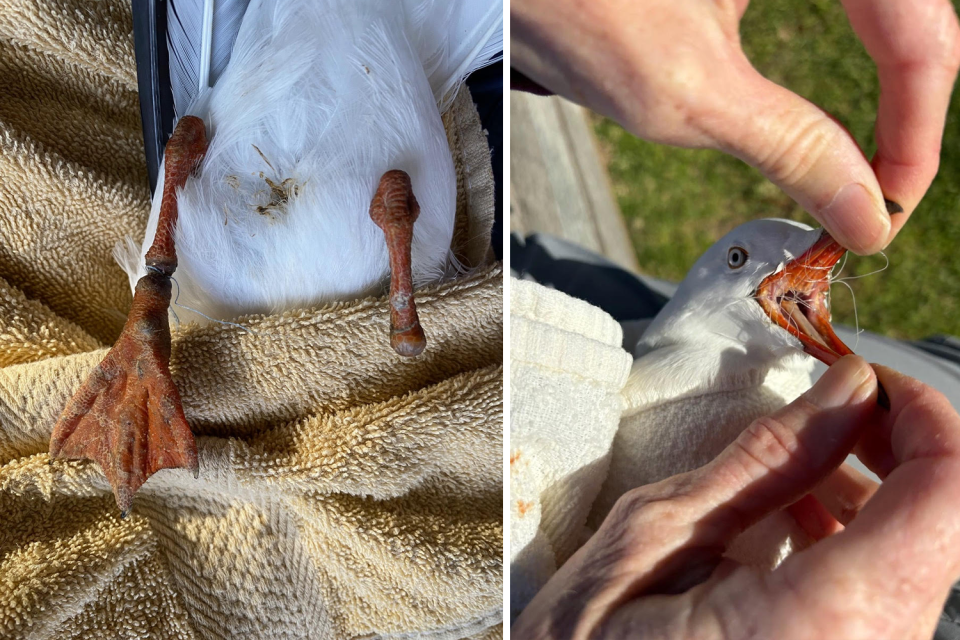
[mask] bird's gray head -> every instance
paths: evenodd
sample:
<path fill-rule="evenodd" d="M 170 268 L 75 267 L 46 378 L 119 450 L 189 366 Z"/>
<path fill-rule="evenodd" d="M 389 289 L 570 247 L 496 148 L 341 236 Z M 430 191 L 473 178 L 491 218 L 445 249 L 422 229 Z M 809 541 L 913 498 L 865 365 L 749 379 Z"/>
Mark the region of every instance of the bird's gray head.
<path fill-rule="evenodd" d="M 778 219 L 762 219 L 741 224 L 710 247 L 695 263 L 673 297 L 645 332 L 641 344 L 641 352 L 669 344 L 687 344 L 708 349 L 731 349 L 751 354 L 754 359 L 770 361 L 802 350 L 824 360 L 823 354 L 814 351 L 821 342 L 832 353 L 840 349 L 832 342 L 835 338 L 829 326 L 828 275 L 844 250 L 822 231 L 797 222 Z M 828 251 L 820 251 L 828 244 Z"/>

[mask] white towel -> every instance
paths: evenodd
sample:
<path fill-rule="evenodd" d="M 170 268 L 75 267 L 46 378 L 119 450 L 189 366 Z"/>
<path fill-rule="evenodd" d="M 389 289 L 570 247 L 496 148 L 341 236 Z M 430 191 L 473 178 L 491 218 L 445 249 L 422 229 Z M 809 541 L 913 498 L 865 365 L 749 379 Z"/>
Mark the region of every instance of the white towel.
<path fill-rule="evenodd" d="M 622 409 L 621 390 L 627 378 L 632 357 L 621 348 L 622 329 L 608 314 L 586 303 L 533 283 L 511 280 L 511 612 L 515 617 L 556 570 L 582 543 L 586 517 L 605 476 L 611 446 Z"/>

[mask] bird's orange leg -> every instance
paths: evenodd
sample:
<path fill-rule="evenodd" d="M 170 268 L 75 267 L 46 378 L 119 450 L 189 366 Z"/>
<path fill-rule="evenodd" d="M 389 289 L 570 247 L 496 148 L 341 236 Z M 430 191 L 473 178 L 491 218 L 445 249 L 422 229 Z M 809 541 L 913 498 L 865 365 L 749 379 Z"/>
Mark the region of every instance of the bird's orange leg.
<path fill-rule="evenodd" d="M 178 266 L 172 233 L 178 219 L 176 194 L 201 161 L 207 146 L 203 121 L 188 115 L 180 120 L 166 147 L 164 188 L 156 238 L 146 256 L 147 275 L 139 280 L 128 319 L 117 342 L 68 403 L 55 425 L 50 444 L 50 458 L 91 459 L 98 463 L 111 485 L 122 516 L 130 510 L 135 492 L 152 474 L 163 468 L 186 468 L 198 472 L 196 443 L 184 416 L 179 394 L 169 372 L 171 341 L 167 312 L 171 297 L 171 276 Z"/>
<path fill-rule="evenodd" d="M 370 206 L 370 217 L 384 232 L 388 249 L 391 272 L 390 301 L 391 307 L 391 345 L 398 354 L 410 357 L 418 355 L 425 349 L 426 341 L 417 313 L 413 293 L 411 269 L 411 248 L 413 232 L 413 225 L 419 214 L 419 206 L 413 192 L 409 175 L 399 170 L 392 170 L 383 175 Z"/>

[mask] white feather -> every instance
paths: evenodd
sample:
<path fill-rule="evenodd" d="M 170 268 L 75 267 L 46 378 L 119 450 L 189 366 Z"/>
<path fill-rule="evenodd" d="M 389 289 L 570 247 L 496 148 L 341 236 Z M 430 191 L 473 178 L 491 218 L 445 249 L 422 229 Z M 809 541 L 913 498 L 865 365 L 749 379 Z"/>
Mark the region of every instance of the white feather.
<path fill-rule="evenodd" d="M 503 40 L 503 2 L 487 0 L 403 0 L 402 3 L 383 3 L 385 12 L 396 11 L 394 4 L 402 4 L 407 25 L 406 31 L 422 62 L 436 100 L 442 112 L 450 105 L 461 82 L 471 73 L 502 58 Z M 229 61 L 242 18 L 250 0 L 168 0 L 168 44 L 170 73 L 176 114 L 180 117 L 185 114 L 202 89 L 215 84 Z M 206 63 L 209 68 L 209 80 L 205 82 L 206 75 Z"/>
<path fill-rule="evenodd" d="M 446 2 L 435 0 L 404 0 L 414 42 L 429 79 L 435 97 L 443 112 L 448 107 L 456 93 L 456 89 L 469 74 L 502 58 L 503 40 L 503 7 L 501 2 L 473 1 Z"/>
<path fill-rule="evenodd" d="M 439 279 L 449 267 L 455 208 L 455 175 L 436 100 L 420 56 L 424 48 L 449 50 L 453 37 L 415 49 L 409 36 L 414 23 L 405 4 L 364 0 L 253 0 L 241 25 L 230 63 L 213 89 L 200 94 L 189 111 L 205 120 L 210 145 L 198 178 L 190 180 L 179 195 L 179 218 L 175 238 L 178 257 L 179 317 L 191 317 L 181 309 L 188 306 L 216 320 L 247 313 L 264 313 L 380 292 L 390 272 L 384 234 L 369 218 L 369 205 L 382 173 L 397 168 L 409 173 L 422 212 L 414 226 L 412 261 L 415 286 Z M 157 190 L 144 244 L 135 257 L 121 247 L 116 252 L 134 284 L 144 272 L 142 258 L 155 236 L 162 183 Z M 447 65 L 441 59 L 433 72 L 449 74 L 471 65 L 465 61 Z M 420 20 L 414 33 L 439 32 L 438 26 Z M 450 19 L 454 13 L 435 11 L 433 17 Z M 463 44 L 464 51 L 484 48 Z"/>

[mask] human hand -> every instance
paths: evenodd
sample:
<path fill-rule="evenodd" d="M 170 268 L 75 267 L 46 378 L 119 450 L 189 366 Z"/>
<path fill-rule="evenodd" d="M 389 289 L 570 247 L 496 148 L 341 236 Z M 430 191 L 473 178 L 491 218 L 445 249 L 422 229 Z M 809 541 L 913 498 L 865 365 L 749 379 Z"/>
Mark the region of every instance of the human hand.
<path fill-rule="evenodd" d="M 594 536 L 554 575 L 517 620 L 511 636 L 518 639 L 707 638 L 816 638 L 929 640 L 950 586 L 960 573 L 960 417 L 939 392 L 887 368 L 876 367 L 876 373 L 858 356 L 847 356 L 833 365 L 805 395 L 770 417 L 756 421 L 712 462 L 700 469 L 625 493 Z M 770 571 L 745 567 L 720 557 L 726 547 L 738 534 L 770 512 L 793 502 L 790 511 L 817 542 Z M 854 445 L 861 460 L 884 480 L 880 486 L 844 467 L 834 471 Z M 876 407 L 878 376 L 892 401 L 890 412 Z M 806 494 L 816 487 L 817 500 Z"/>
<path fill-rule="evenodd" d="M 947 107 L 960 62 L 960 28 L 950 0 L 842 0 L 850 22 L 877 66 L 881 93 L 875 131 L 878 151 L 870 164 L 848 132 L 820 108 L 761 76 L 750 64 L 740 46 L 738 27 L 749 0 L 590 0 L 512 0 L 511 5 L 511 65 L 550 90 L 614 118 L 634 134 L 651 141 L 685 147 L 707 147 L 725 151 L 758 168 L 816 218 L 844 247 L 864 255 L 885 248 L 904 224 L 936 175 Z M 903 206 L 903 213 L 887 215 L 884 196 Z"/>

